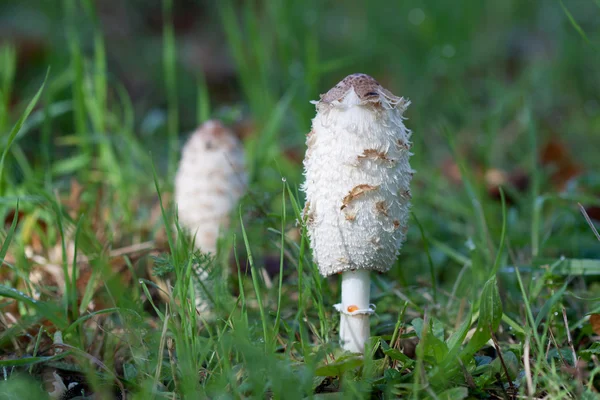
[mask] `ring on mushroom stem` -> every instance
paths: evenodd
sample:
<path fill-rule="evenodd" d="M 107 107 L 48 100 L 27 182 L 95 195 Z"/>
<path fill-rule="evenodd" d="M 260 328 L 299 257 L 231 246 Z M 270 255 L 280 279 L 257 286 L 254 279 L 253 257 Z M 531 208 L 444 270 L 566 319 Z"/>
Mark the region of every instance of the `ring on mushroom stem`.
<path fill-rule="evenodd" d="M 404 98 L 393 95 L 370 76 L 363 74 L 353 74 L 344 79 L 315 102 L 317 114 L 313 120 L 311 132 L 306 141 L 307 151 L 304 161 L 305 181 L 301 188 L 306 194 L 305 215 L 311 218 L 307 228 L 314 260 L 323 276 L 342 273 L 341 303 L 335 306 L 340 313 L 340 341 L 344 349 L 351 352 L 362 353 L 370 333 L 369 316 L 375 311 L 370 302 L 370 271 L 385 272 L 393 265 L 406 234 L 410 208 L 409 183 L 414 172 L 409 165 L 411 132 L 404 126 L 402 114 L 410 103 Z"/>

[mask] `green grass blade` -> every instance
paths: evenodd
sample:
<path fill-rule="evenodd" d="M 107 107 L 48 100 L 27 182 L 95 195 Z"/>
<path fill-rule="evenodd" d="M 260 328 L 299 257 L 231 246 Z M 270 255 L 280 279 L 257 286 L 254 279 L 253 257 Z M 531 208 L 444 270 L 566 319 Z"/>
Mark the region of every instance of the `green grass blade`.
<path fill-rule="evenodd" d="M 60 360 L 71 354 L 69 351 L 64 353 L 58 354 L 52 356 L 40 357 L 28 357 L 13 359 L 0 360 L 0 368 L 13 367 L 19 367 L 33 365 L 41 363 L 46 363 Z"/>
<path fill-rule="evenodd" d="M 567 9 L 562 0 L 559 0 L 559 2 L 563 11 L 569 20 L 569 21 L 573 27 L 577 32 L 584 40 L 588 44 L 592 45 L 592 43 L 588 37 L 585 32 L 575 19 L 569 10 Z"/>
<path fill-rule="evenodd" d="M 170 222 L 164 207 L 162 196 L 158 179 L 157 173 L 153 162 L 151 159 L 151 166 L 153 175 L 153 179 L 160 206 L 162 218 L 164 223 L 169 246 L 172 255 L 175 263 L 178 261 L 178 257 L 176 249 Z"/>
<path fill-rule="evenodd" d="M 44 80 L 42 84 L 33 98 L 29 103 L 27 107 L 24 112 L 13 127 L 11 131 L 8 136 L 8 140 L 0 158 L 0 194 L 4 193 L 3 192 L 2 187 L 4 163 L 9 150 L 14 140 L 33 109 L 36 105 L 46 84 L 49 74 L 50 70 L 48 67 Z"/>
<path fill-rule="evenodd" d="M 256 296 L 262 323 L 264 340 L 265 346 L 268 346 L 269 342 L 269 332 L 267 326 L 267 320 L 264 309 L 262 301 L 262 295 L 258 276 L 258 272 L 253 259 L 252 252 L 248 239 L 243 220 L 242 215 L 241 206 L 240 204 L 239 215 L 243 238 L 247 253 L 248 259 L 251 269 L 251 274 L 253 285 L 255 292 Z"/>
<path fill-rule="evenodd" d="M 208 92 L 208 87 L 204 73 L 200 72 L 198 75 L 197 92 L 197 97 L 196 95 L 197 103 L 197 125 L 199 126 L 210 119 L 211 108 L 209 90 Z"/>
<path fill-rule="evenodd" d="M 522 296 L 526 311 L 527 319 L 529 321 L 531 329 L 537 345 L 541 347 L 543 344 L 540 340 L 537 330 L 533 328 L 536 326 L 529 298 L 525 290 L 519 268 L 515 268 L 515 272 L 517 279 L 518 283 Z"/>
<path fill-rule="evenodd" d="M 500 242 L 497 252 L 493 268 L 491 272 L 490 277 L 494 277 L 497 273 L 500 267 L 501 260 L 504 248 L 506 233 L 507 217 L 506 206 L 506 202 L 504 192 L 501 186 L 499 189 L 501 198 L 502 212 L 502 228 Z"/>
<path fill-rule="evenodd" d="M 6 255 L 15 232 L 18 220 L 19 214 L 19 202 L 18 199 L 16 205 L 12 222 L 10 227 L 7 233 L 7 235 L 0 249 L 0 266 L 2 266 Z"/>
<path fill-rule="evenodd" d="M 54 304 L 42 301 L 38 301 L 13 288 L 0 284 L 0 297 L 11 298 L 25 304 L 35 310 L 42 316 L 52 322 L 59 329 L 64 329 L 67 325 L 67 321 L 60 309 Z"/>
<path fill-rule="evenodd" d="M 282 196 L 282 214 L 281 223 L 280 262 L 279 271 L 278 294 L 277 307 L 276 318 L 273 331 L 274 333 L 273 338 L 274 342 L 273 345 L 275 345 L 276 336 L 279 332 L 279 328 L 281 316 L 281 306 L 283 283 L 284 252 L 285 248 L 285 238 L 286 216 L 286 199 L 285 195 L 286 189 L 286 181 L 287 180 L 283 179 Z"/>
<path fill-rule="evenodd" d="M 178 149 L 179 117 L 176 72 L 176 65 L 177 59 L 175 37 L 173 24 L 172 5 L 172 0 L 163 0 L 163 17 L 165 22 L 163 30 L 163 63 L 165 83 L 165 87 L 167 98 L 168 115 L 167 120 L 168 148 L 168 177 L 174 176 L 178 157 Z"/>
<path fill-rule="evenodd" d="M 74 314 L 77 309 L 77 287 L 76 285 L 78 273 L 77 262 L 77 257 L 79 250 L 80 233 L 82 229 L 83 215 L 81 215 L 77 223 L 74 233 L 74 241 L 73 258 L 71 272 L 71 278 L 70 282 L 66 278 L 66 286 L 67 298 L 69 299 L 71 311 Z M 79 318 L 79 315 L 75 316 Z"/>
<path fill-rule="evenodd" d="M 469 356 L 479 350 L 491 337 L 491 332 L 496 331 L 502 319 L 503 309 L 496 278 L 492 276 L 485 284 L 480 297 L 479 314 L 476 331 L 463 352 L 464 355 Z"/>
<path fill-rule="evenodd" d="M 428 261 L 432 286 L 434 301 L 436 304 L 438 303 L 437 282 L 435 270 L 429 249 L 428 241 L 423 228 L 419 220 L 413 211 L 412 215 L 418 227 L 420 232 L 423 245 Z"/>
<path fill-rule="evenodd" d="M 540 310 L 534 322 L 534 328 L 537 330 L 542 320 L 547 317 L 553 306 L 560 300 L 561 300 L 567 288 L 568 282 L 566 282 L 563 286 L 552 295 L 544 304 Z"/>

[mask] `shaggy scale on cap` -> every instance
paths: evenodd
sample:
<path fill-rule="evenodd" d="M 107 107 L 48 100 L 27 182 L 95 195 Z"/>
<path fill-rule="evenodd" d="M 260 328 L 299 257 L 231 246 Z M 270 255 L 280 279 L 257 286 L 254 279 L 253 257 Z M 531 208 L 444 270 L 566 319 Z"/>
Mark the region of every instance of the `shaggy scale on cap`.
<path fill-rule="evenodd" d="M 307 194 L 304 212 L 314 258 L 322 275 L 327 276 L 340 272 L 354 270 L 373 270 L 385 272 L 393 265 L 406 235 L 411 196 L 409 185 L 414 172 L 409 165 L 411 132 L 403 124 L 403 113 L 410 102 L 389 92 L 370 76 L 363 74 L 353 74 L 344 79 L 315 102 L 317 114 L 312 123 L 312 129 L 306 138 L 307 150 L 304 162 L 305 182 L 301 189 Z"/>

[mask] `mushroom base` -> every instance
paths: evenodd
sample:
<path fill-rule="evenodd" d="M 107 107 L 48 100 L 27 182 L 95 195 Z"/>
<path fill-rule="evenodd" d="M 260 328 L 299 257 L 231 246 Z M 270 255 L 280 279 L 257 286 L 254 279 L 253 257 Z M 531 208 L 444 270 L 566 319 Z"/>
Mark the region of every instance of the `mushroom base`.
<path fill-rule="evenodd" d="M 206 292 L 207 289 L 206 286 L 209 282 L 209 273 L 205 270 L 198 269 L 195 265 L 195 273 L 197 276 L 192 276 L 195 294 L 195 305 L 197 312 L 206 317 L 209 313 L 211 308 L 211 304 L 208 296 Z"/>
<path fill-rule="evenodd" d="M 342 300 L 340 304 L 336 304 L 335 307 L 341 314 L 340 327 L 340 341 L 344 350 L 355 353 L 363 353 L 365 344 L 370 335 L 369 316 L 374 313 L 374 307 L 369 303 L 370 297 L 370 276 L 368 270 L 357 270 L 353 271 L 347 271 L 342 273 Z"/>

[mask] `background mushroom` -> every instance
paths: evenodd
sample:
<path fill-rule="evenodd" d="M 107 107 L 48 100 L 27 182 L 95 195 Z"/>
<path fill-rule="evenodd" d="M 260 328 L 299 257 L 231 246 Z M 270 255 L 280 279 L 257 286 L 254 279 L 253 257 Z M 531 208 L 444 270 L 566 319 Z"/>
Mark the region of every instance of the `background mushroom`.
<path fill-rule="evenodd" d="M 247 185 L 244 151 L 242 145 L 233 132 L 218 121 L 212 120 L 203 124 L 193 133 L 183 148 L 182 155 L 175 181 L 175 199 L 177 204 L 179 223 L 194 239 L 194 247 L 206 253 L 215 253 L 220 231 L 228 226 L 231 212 L 245 192 Z M 202 294 L 201 285 L 196 284 L 196 305 L 199 311 L 207 310 L 207 305 Z M 208 275 L 207 271 L 195 271 L 200 279 L 207 279 Z"/>
<path fill-rule="evenodd" d="M 362 353 L 369 334 L 369 317 L 375 310 L 369 303 L 371 270 L 385 272 L 393 265 L 406 235 L 411 195 L 409 187 L 413 172 L 409 164 L 411 132 L 403 124 L 403 113 L 410 101 L 393 95 L 370 76 L 363 74 L 354 74 L 347 77 L 326 93 L 316 104 L 317 114 L 312 123 L 312 129 L 307 138 L 307 151 L 304 161 L 306 202 L 304 211 L 314 259 L 323 277 L 342 272 L 342 301 L 334 307 L 341 313 L 340 338 L 344 350 Z"/>

